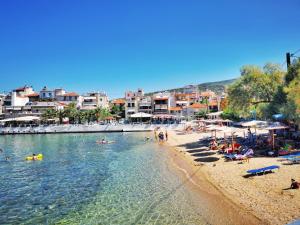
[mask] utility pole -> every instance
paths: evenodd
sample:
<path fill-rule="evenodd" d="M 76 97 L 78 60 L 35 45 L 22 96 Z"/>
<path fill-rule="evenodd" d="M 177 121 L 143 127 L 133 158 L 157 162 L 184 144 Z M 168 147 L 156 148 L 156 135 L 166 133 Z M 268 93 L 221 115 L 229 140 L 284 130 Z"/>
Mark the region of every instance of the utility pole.
<path fill-rule="evenodd" d="M 291 56 L 290 52 L 288 52 L 287 51 L 286 56 L 287 70 L 289 68 L 291 63 L 291 58 L 290 60 Z"/>

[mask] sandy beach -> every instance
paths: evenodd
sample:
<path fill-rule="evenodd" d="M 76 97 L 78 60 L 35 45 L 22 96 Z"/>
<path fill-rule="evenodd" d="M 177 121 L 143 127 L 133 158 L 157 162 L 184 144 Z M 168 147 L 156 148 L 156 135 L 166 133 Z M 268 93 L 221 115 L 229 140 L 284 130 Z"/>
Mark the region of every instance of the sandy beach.
<path fill-rule="evenodd" d="M 300 218 L 300 190 L 283 190 L 290 187 L 291 177 L 300 182 L 300 164 L 287 165 L 287 162 L 279 158 L 265 157 L 251 158 L 249 162 L 229 161 L 225 161 L 220 154 L 208 149 L 202 142 L 209 134 L 207 133 L 197 133 L 185 134 L 175 131 L 168 131 L 169 135 L 168 145 L 172 147 L 170 153 L 173 162 L 179 169 L 182 175 L 189 178 L 189 184 L 202 195 L 209 196 L 208 201 L 212 202 L 213 207 L 220 207 L 220 213 L 227 218 L 225 224 L 230 224 L 227 219 L 232 217 L 231 224 L 284 224 Z M 245 178 L 246 170 L 253 169 L 272 165 L 277 165 L 281 168 L 273 173 Z M 218 225 L 220 221 L 212 221 Z"/>

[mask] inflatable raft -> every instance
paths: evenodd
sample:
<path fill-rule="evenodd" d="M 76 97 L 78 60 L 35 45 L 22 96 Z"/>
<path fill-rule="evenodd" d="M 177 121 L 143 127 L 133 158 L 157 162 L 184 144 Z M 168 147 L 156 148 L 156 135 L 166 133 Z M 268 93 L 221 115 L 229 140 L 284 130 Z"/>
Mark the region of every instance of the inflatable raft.
<path fill-rule="evenodd" d="M 43 158 L 43 154 L 39 154 L 35 156 L 37 158 L 35 160 L 42 160 Z M 33 156 L 28 156 L 24 159 L 29 160 L 34 160 L 34 159 Z"/>

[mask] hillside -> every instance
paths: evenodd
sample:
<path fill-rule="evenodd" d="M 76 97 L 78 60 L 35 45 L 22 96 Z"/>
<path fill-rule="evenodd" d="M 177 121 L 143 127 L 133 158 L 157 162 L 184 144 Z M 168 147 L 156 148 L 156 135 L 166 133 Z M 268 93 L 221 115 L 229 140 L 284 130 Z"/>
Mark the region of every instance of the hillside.
<path fill-rule="evenodd" d="M 220 93 L 225 91 L 226 86 L 227 86 L 233 83 L 236 79 L 229 79 L 231 80 L 226 80 L 214 82 L 209 82 L 198 84 L 199 91 L 204 91 L 208 89 L 217 93 Z M 184 87 L 179 87 L 181 88 L 177 88 L 164 90 L 148 93 L 145 95 L 151 95 L 159 92 L 166 91 L 172 92 L 174 91 L 178 92 L 182 91 Z"/>

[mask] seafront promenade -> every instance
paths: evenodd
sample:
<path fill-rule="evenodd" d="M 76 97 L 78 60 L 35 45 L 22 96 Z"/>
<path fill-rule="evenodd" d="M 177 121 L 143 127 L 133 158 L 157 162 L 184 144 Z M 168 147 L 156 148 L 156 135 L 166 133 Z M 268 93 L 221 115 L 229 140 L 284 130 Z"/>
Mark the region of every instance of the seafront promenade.
<path fill-rule="evenodd" d="M 109 124 L 101 125 L 97 124 L 89 125 L 84 125 L 78 124 L 80 125 L 52 125 L 32 127 L 4 127 L 0 128 L 0 135 L 23 134 L 37 134 L 60 133 L 85 133 L 108 132 L 142 132 L 153 131 L 154 129 L 159 127 L 165 129 L 182 129 L 184 126 L 184 124 Z"/>

